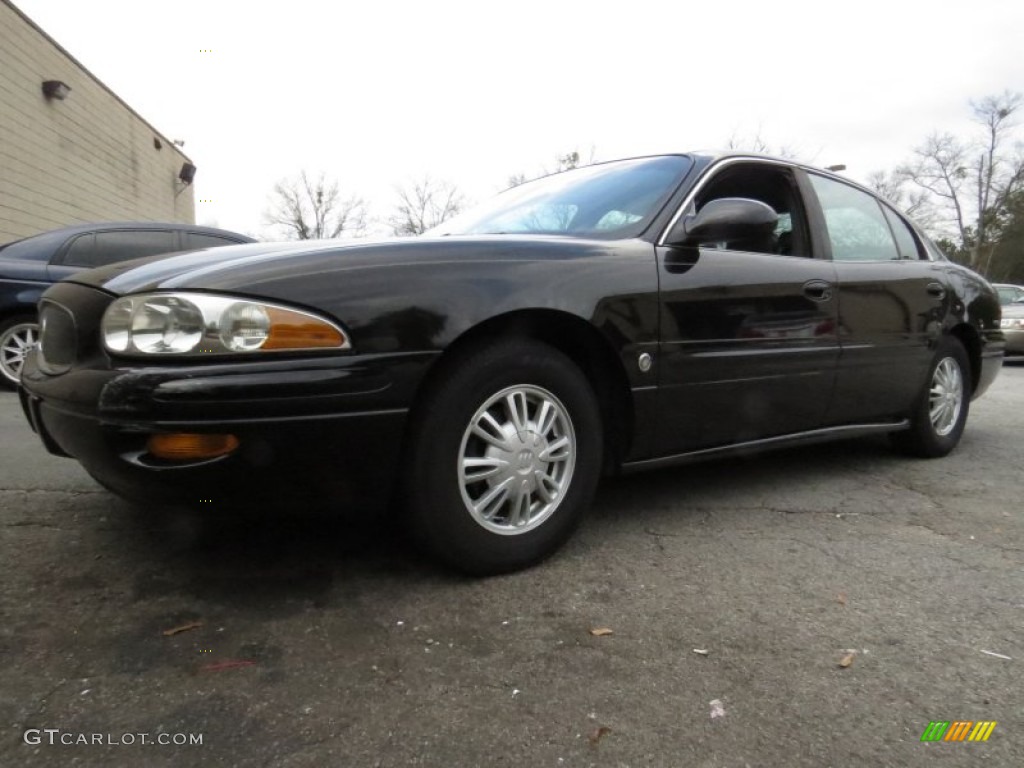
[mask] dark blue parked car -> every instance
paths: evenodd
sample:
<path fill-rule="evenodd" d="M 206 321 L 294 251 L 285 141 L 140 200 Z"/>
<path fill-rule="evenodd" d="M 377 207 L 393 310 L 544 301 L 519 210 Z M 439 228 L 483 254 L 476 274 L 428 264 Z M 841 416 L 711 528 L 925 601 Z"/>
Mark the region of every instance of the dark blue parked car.
<path fill-rule="evenodd" d="M 36 303 L 45 289 L 55 282 L 82 270 L 140 257 L 172 252 L 254 242 L 253 238 L 225 230 L 178 223 L 140 222 L 83 223 L 51 231 L 0 246 L 0 386 L 17 386 L 25 356 L 37 339 Z"/>

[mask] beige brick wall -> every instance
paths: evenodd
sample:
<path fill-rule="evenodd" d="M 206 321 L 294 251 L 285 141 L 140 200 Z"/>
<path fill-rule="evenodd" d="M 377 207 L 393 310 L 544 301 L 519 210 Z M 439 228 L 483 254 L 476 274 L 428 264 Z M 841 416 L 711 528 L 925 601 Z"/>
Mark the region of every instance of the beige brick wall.
<path fill-rule="evenodd" d="M 193 223 L 195 214 L 193 187 L 183 188 L 176 178 L 187 157 L 139 116 L 5 0 L 0 0 L 0 243 L 74 223 L 105 220 L 157 220 Z M 61 80 L 73 89 L 65 100 L 47 100 L 40 89 L 43 80 Z M 155 138 L 163 148 L 154 148 Z"/>

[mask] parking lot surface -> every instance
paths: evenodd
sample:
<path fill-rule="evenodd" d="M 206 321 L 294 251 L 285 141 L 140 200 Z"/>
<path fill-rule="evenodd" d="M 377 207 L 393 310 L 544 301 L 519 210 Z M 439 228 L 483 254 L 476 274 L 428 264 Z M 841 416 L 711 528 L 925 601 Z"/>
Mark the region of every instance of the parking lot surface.
<path fill-rule="evenodd" d="M 989 394 L 974 404 L 962 445 L 947 459 L 928 461 L 900 457 L 875 438 L 608 479 L 581 530 L 555 558 L 529 571 L 480 581 L 451 575 L 419 557 L 386 526 L 360 524 L 358 516 L 282 518 L 265 509 L 248 516 L 202 521 L 171 512 L 132 508 L 101 489 L 73 461 L 48 456 L 22 419 L 15 394 L 0 395 L 0 764 L 26 766 L 780 766 L 1023 765 L 1024 753 L 1024 519 L 1021 512 L 1024 420 L 1024 367 L 1006 367 Z M 919 739 L 931 721 L 996 721 L 988 742 L 923 742 Z"/>

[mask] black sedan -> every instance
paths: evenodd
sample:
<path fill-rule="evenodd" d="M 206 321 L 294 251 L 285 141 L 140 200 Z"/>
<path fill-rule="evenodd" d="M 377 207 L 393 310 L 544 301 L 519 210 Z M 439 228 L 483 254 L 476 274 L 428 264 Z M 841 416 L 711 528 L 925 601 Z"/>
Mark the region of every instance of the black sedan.
<path fill-rule="evenodd" d="M 922 232 L 882 199 L 838 176 L 786 161 L 752 156 L 683 154 L 632 159 L 591 166 L 524 184 L 416 239 L 369 242 L 239 246 L 128 263 L 83 273 L 48 290 L 41 301 L 42 342 L 25 364 L 21 399 L 28 418 L 50 452 L 75 457 L 103 486 L 134 500 L 257 510 L 293 504 L 361 508 L 390 499 L 424 546 L 445 562 L 471 573 L 493 573 L 524 567 L 550 554 L 567 538 L 590 503 L 600 475 L 826 439 L 887 432 L 909 454 L 934 458 L 949 453 L 962 437 L 970 400 L 986 391 L 1001 366 L 1004 346 L 997 295 L 985 279 L 946 260 Z"/>
<path fill-rule="evenodd" d="M 25 356 L 36 341 L 38 330 L 36 304 L 45 289 L 59 280 L 82 270 L 138 257 L 255 241 L 244 235 L 214 228 L 188 224 L 135 221 L 131 222 L 100 222 L 73 225 L 35 235 L 0 246 L 0 386 L 17 386 Z"/>

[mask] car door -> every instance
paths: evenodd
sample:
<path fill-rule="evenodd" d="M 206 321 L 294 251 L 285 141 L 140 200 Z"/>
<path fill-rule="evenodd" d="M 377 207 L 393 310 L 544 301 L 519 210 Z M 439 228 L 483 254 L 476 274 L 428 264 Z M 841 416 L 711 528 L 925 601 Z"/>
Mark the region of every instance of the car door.
<path fill-rule="evenodd" d="M 832 393 L 838 349 L 834 266 L 826 259 L 816 258 L 797 177 L 790 166 L 766 161 L 726 161 L 711 169 L 682 207 L 682 213 L 695 212 L 712 199 L 739 197 L 767 202 L 781 217 L 771 243 L 721 243 L 714 246 L 676 248 L 659 245 L 660 310 L 659 431 L 656 450 L 663 455 L 815 429 L 821 425 Z"/>
<path fill-rule="evenodd" d="M 807 175 L 813 188 L 836 272 L 838 298 L 840 353 L 835 396 L 825 420 L 829 425 L 901 418 L 907 413 L 921 389 L 931 357 L 930 341 L 939 333 L 943 316 L 952 297 L 941 267 L 931 261 L 909 225 L 895 211 L 869 193 L 839 179 L 812 172 Z"/>

